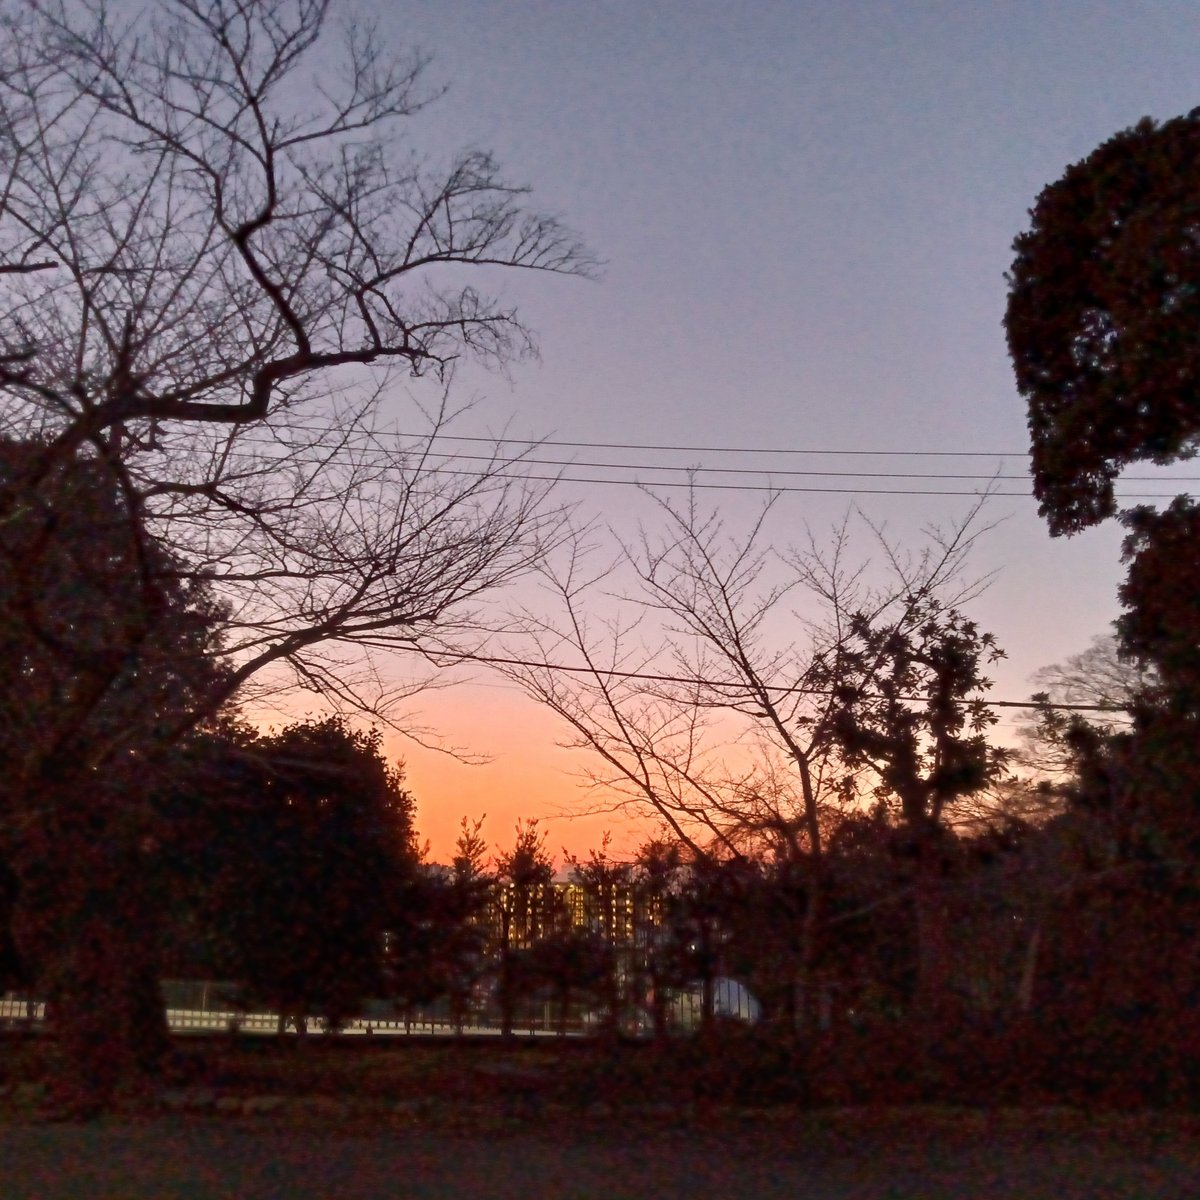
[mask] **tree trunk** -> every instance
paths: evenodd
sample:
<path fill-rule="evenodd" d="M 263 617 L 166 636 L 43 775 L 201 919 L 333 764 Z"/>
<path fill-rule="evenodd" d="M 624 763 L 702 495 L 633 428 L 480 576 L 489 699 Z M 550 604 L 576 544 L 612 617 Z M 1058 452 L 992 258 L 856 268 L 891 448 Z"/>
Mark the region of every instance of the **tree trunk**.
<path fill-rule="evenodd" d="M 944 882 L 939 876 L 935 867 L 923 854 L 918 863 L 914 891 L 917 972 L 913 1000 L 913 1013 L 932 1037 L 936 1037 L 951 1005 L 951 971 L 950 928 Z"/>
<path fill-rule="evenodd" d="M 1039 918 L 1030 936 L 1023 959 L 1017 994 L 1017 1006 L 1019 1014 L 1026 1015 L 1032 1011 L 1034 990 L 1040 947 L 1042 928 L 1041 920 Z"/>
<path fill-rule="evenodd" d="M 616 1039 L 621 1029 L 622 1006 L 621 985 L 614 952 L 613 962 L 606 970 L 603 985 L 605 1016 L 602 1031 L 603 1036 L 609 1039 Z"/>
<path fill-rule="evenodd" d="M 557 1028 L 557 1034 L 561 1037 L 566 1035 L 569 1016 L 569 1008 L 572 989 L 568 986 L 560 986 L 559 993 Z"/>
<path fill-rule="evenodd" d="M 669 998 L 664 975 L 653 974 L 651 978 L 651 1008 L 654 1040 L 657 1046 L 665 1046 L 669 1039 Z"/>
<path fill-rule="evenodd" d="M 715 1013 L 715 978 L 711 968 L 706 967 L 702 977 L 701 1000 L 701 1029 L 706 1032 L 711 1030 L 714 1023 Z"/>
<path fill-rule="evenodd" d="M 514 976 L 511 951 L 506 946 L 501 948 L 501 958 L 499 974 L 499 998 L 501 1022 L 501 1036 L 507 1038 L 512 1038 L 515 1018 L 515 999 Z"/>
<path fill-rule="evenodd" d="M 55 1090 L 59 1099 L 68 1110 L 97 1111 L 109 1104 L 117 1094 L 150 1083 L 159 1072 L 170 1041 L 158 979 L 139 949 L 103 915 L 84 919 L 71 945 L 64 948 L 52 989 L 53 1000 L 51 1029 L 58 1041 L 60 1064 Z"/>
<path fill-rule="evenodd" d="M 790 1029 L 793 1035 L 800 1035 L 820 1027 L 819 1014 L 815 1014 L 812 1002 L 814 970 L 817 956 L 821 917 L 820 904 L 821 895 L 818 877 L 819 863 L 814 866 L 807 896 L 801 931 L 800 957 L 797 971 L 788 999 Z"/>
<path fill-rule="evenodd" d="M 81 818 L 57 822 L 53 834 L 56 853 L 47 857 L 35 843 L 19 868 L 23 883 L 15 926 L 27 959 L 39 965 L 41 983 L 48 1002 L 47 1026 L 57 1040 L 58 1057 L 51 1093 L 64 1112 L 84 1114 L 104 1109 L 117 1094 L 144 1086 L 156 1076 L 169 1049 L 169 1032 L 159 980 L 160 928 L 146 862 L 136 848 L 123 846 L 113 822 Z M 66 869 L 50 871 L 49 863 L 66 863 Z"/>

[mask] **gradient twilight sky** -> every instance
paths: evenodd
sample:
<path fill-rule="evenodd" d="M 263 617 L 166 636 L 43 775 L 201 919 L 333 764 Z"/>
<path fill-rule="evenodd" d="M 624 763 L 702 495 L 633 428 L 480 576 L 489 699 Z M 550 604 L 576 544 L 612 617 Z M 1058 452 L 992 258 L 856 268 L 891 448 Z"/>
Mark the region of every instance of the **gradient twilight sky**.
<path fill-rule="evenodd" d="M 542 362 L 517 365 L 510 379 L 463 371 L 459 394 L 479 400 L 455 432 L 602 442 L 792 450 L 985 452 L 987 458 L 842 458 L 651 451 L 621 454 L 619 462 L 862 471 L 1025 472 L 1024 409 L 1012 382 L 1001 325 L 1012 244 L 1039 190 L 1110 135 L 1145 115 L 1166 119 L 1200 104 L 1200 6 L 1193 0 L 905 0 L 901 2 L 778 0 L 410 0 L 381 7 L 382 33 L 435 55 L 431 73 L 450 93 L 413 122 L 413 142 L 433 155 L 468 144 L 494 149 L 514 180 L 534 184 L 536 204 L 563 213 L 608 264 L 600 283 L 526 275 L 505 285 L 541 338 Z M 555 747 L 556 722 L 498 680 L 467 680 L 421 702 L 421 721 L 492 761 L 469 768 L 395 738 L 390 748 L 406 758 L 422 831 L 437 857 L 448 854 L 460 816 L 486 814 L 489 840 L 508 843 L 515 819 L 582 803 L 575 774 L 584 760 Z M 974 565 L 1001 574 L 972 612 L 1008 651 L 994 695 L 1021 699 L 1034 669 L 1080 650 L 1115 617 L 1120 530 L 1109 526 L 1069 540 L 1050 540 L 1025 494 L 993 500 L 990 516 L 1008 518 L 981 546 Z M 793 493 L 781 503 L 785 521 L 825 528 L 853 501 L 900 533 L 962 516 L 969 498 Z M 563 483 L 562 496 L 618 522 L 647 510 L 634 487 Z M 550 847 L 585 850 L 611 825 L 620 849 L 639 840 L 614 818 L 551 822 Z M 733 521 L 752 512 L 762 493 L 711 492 Z M 618 462 L 615 451 L 558 451 L 581 462 Z M 868 486 L 956 488 L 979 485 L 875 480 Z M 1168 487 L 1127 483 L 1124 492 L 1168 492 Z M 1028 481 L 1015 479 L 1000 490 L 1027 493 Z M 766 475 L 730 477 L 764 487 Z"/>

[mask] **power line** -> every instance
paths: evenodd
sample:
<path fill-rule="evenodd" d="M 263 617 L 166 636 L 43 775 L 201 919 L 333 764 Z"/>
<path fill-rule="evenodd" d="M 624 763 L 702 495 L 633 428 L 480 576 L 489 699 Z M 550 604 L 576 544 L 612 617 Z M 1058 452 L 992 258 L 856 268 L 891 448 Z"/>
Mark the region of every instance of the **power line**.
<path fill-rule="evenodd" d="M 490 476 L 499 479 L 507 478 L 535 482 L 620 486 L 643 488 L 678 488 L 783 494 L 819 494 L 913 496 L 942 496 L 984 498 L 989 497 L 1034 499 L 1031 491 L 1000 491 L 983 488 L 974 490 L 954 489 L 910 489 L 781 485 L 733 483 L 713 483 L 686 481 L 648 481 L 562 475 L 547 476 L 524 473 L 510 473 L 501 469 Z M 1122 493 L 1117 500 L 1170 500 L 1180 493 L 1146 494 Z M 445 473 L 462 475 L 471 478 L 487 478 L 489 474 L 451 470 Z"/>
<path fill-rule="evenodd" d="M 1012 452 L 921 450 L 869 450 L 798 448 L 779 447 L 775 448 L 718 446 L 675 445 L 643 443 L 572 441 L 545 439 L 495 438 L 444 434 L 435 434 L 435 440 L 481 443 L 492 445 L 516 445 L 602 449 L 725 454 L 774 455 L 804 455 L 901 457 L 939 457 L 1028 458 L 1028 451 Z"/>
<path fill-rule="evenodd" d="M 660 463 L 591 462 L 568 459 L 550 459 L 521 456 L 512 463 L 570 468 L 633 471 L 642 470 L 694 474 L 754 474 L 789 477 L 952 480 L 989 482 L 993 480 L 1017 481 L 1030 479 L 1027 473 L 1014 475 L 996 474 L 964 474 L 933 472 L 885 472 L 843 471 L 692 466 Z M 1124 476 L 1124 482 L 1200 482 L 1200 476 Z M 446 463 L 469 461 L 495 462 L 489 455 L 454 454 L 442 456 Z M 635 482 L 614 480 L 610 482 Z"/>
<path fill-rule="evenodd" d="M 718 688 L 729 691 L 749 691 L 747 685 L 650 672 L 630 671 L 615 668 L 597 669 L 542 661 L 441 650 L 430 654 L 435 659 L 451 658 L 456 661 L 525 668 L 569 674 L 583 674 L 611 678 Z M 1093 704 L 1061 703 L 983 699 L 986 707 L 1070 711 L 1123 712 L 1128 710 L 1119 706 Z M 795 686 L 764 685 L 769 692 L 781 695 L 802 695 L 829 696 L 834 694 L 833 689 L 818 689 Z M 905 694 L 894 698 L 914 703 L 928 701 L 930 697 Z M 885 697 L 865 695 L 862 699 L 884 699 Z"/>
<path fill-rule="evenodd" d="M 647 487 L 688 487 L 696 489 L 774 493 L 978 497 L 987 489 L 937 489 L 801 486 L 745 483 L 714 483 L 694 480 L 695 475 L 754 475 L 791 478 L 934 480 L 941 481 L 1014 481 L 1028 479 L 1027 474 L 970 474 L 939 472 L 802 470 L 791 468 L 725 467 L 663 463 L 597 462 L 533 457 L 521 453 L 508 462 L 497 462 L 497 472 L 479 472 L 477 478 L 506 475 L 534 482 Z M 466 461 L 495 462 L 494 456 L 446 453 L 436 450 L 437 441 L 524 447 L 530 450 L 546 447 L 692 453 L 790 456 L 985 458 L 1027 458 L 1027 453 L 929 450 L 866 450 L 672 445 L 524 439 L 369 430 L 368 436 L 384 434 L 427 444 L 427 451 L 443 460 L 437 469 L 452 470 L 450 463 Z M 689 481 L 598 478 L 593 476 L 516 474 L 510 469 L 522 464 L 592 470 L 689 474 Z M 1170 484 L 1200 482 L 1200 476 L 1163 476 L 1126 476 L 1123 481 Z M 340 426 L 321 424 L 297 424 L 284 428 L 315 433 L 344 433 Z M 1124 493 L 1120 500 L 1171 500 L 1179 493 Z M 991 491 L 987 494 L 1003 498 L 1031 498 L 1030 491 Z M 254 437 L 248 440 L 267 440 L 279 445 L 278 439 Z M 457 471 L 460 475 L 471 477 L 471 472 Z"/>
<path fill-rule="evenodd" d="M 754 447 L 683 445 L 652 443 L 587 441 L 449 434 L 437 431 L 417 433 L 377 428 L 368 432 L 427 442 L 455 442 L 502 446 L 524 446 L 533 449 L 540 447 L 642 451 L 677 453 L 819 456 L 917 457 L 1002 458 L 1029 458 L 1029 451 L 882 450 L 844 449 L 801 447 Z M 345 432 L 345 426 L 328 423 L 297 422 L 281 428 L 323 433 L 328 432 Z M 265 431 L 269 426 L 254 426 L 255 431 Z"/>
<path fill-rule="evenodd" d="M 1034 499 L 1032 490 L 998 490 L 985 485 L 997 478 L 1016 480 L 1026 476 L 963 475 L 930 473 L 878 472 L 765 471 L 756 469 L 688 468 L 671 465 L 623 464 L 581 464 L 565 462 L 561 465 L 631 471 L 742 474 L 766 476 L 782 475 L 787 477 L 946 480 L 979 480 L 984 486 L 973 489 L 955 488 L 889 488 L 858 486 L 836 487 L 828 486 L 738 482 L 710 482 L 699 480 L 620 478 L 570 475 L 561 472 L 551 475 L 536 474 L 513 469 L 525 463 L 532 465 L 557 466 L 557 461 L 518 458 L 497 463 L 494 470 L 474 471 L 453 467 L 453 463 L 463 461 L 493 461 L 489 456 L 446 456 L 428 469 L 467 479 L 507 480 L 556 484 L 574 484 L 664 489 L 671 488 L 776 494 L 816 494 L 906 496 L 988 497 Z M 1181 492 L 1166 493 L 1122 493 L 1117 496 L 1118 501 L 1151 500 L 1172 500 Z M 1178 482 L 1200 482 L 1200 477 L 1131 477 L 1130 481 L 1169 483 Z M 289 459 L 315 465 L 321 461 Z"/>

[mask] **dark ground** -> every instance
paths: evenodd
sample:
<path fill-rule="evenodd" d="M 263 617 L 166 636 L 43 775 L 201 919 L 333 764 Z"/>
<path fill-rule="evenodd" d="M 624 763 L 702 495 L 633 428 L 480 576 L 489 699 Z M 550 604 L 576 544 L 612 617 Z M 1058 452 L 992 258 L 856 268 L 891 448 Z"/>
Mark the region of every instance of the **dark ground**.
<path fill-rule="evenodd" d="M 9 1121 L 0 1128 L 0 1195 L 9 1200 L 266 1200 L 380 1200 L 392 1197 L 427 1200 L 446 1197 L 538 1200 L 621 1200 L 625 1198 L 786 1197 L 807 1200 L 1190 1200 L 1200 1194 L 1200 1138 L 1161 1122 L 1114 1121 L 1045 1120 L 920 1114 L 810 1116 L 775 1112 L 770 1119 L 705 1129 L 626 1127 L 617 1122 L 590 1132 L 545 1133 L 535 1128 L 486 1136 L 443 1133 L 428 1129 L 355 1132 L 272 1126 L 268 1119 L 166 1118 L 113 1120 L 74 1126 Z"/>
<path fill-rule="evenodd" d="M 178 1039 L 168 1089 L 130 1099 L 123 1112 L 85 1124 L 56 1124 L 39 1115 L 52 1043 L 37 1037 L 0 1037 L 0 1200 L 353 1200 L 475 1198 L 534 1200 L 649 1200 L 787 1197 L 791 1200 L 1200 1200 L 1200 1118 L 1182 1111 L 1133 1114 L 1108 1106 L 982 1108 L 908 1105 L 838 1108 L 778 1100 L 768 1062 L 734 1070 L 730 1050 L 700 1055 L 684 1044 L 662 1058 L 641 1047 L 599 1048 L 580 1042 L 520 1044 L 314 1039 L 304 1047 L 262 1039 Z"/>

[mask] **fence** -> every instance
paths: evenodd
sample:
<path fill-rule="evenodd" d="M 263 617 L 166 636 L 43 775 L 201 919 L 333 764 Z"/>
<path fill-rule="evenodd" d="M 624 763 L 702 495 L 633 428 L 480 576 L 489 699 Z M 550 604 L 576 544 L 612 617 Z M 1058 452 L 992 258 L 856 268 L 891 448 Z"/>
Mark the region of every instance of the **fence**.
<path fill-rule="evenodd" d="M 176 1033 L 235 1032 L 252 1035 L 275 1035 L 279 1028 L 279 1015 L 271 1012 L 247 1012 L 221 1006 L 209 1008 L 166 1008 L 168 1027 Z M 339 1034 L 355 1036 L 456 1035 L 459 1029 L 448 1020 L 435 1019 L 418 1013 L 406 1020 L 399 1018 L 357 1018 L 348 1022 L 339 1030 Z M 45 1003 L 39 1000 L 9 994 L 0 999 L 0 1029 L 41 1028 L 45 1018 Z M 499 1034 L 498 1026 L 470 1024 L 463 1025 L 463 1032 L 471 1036 Z M 538 1037 L 553 1032 L 547 1027 L 522 1027 L 522 1031 Z M 323 1032 L 325 1024 L 318 1018 L 309 1018 L 306 1027 L 310 1031 Z"/>
<path fill-rule="evenodd" d="M 231 1032 L 261 1035 L 278 1033 L 280 1017 L 276 1012 L 243 1010 L 232 999 L 237 993 L 232 984 L 209 981 L 167 981 L 162 982 L 168 1027 L 176 1033 Z M 392 1006 L 378 1002 L 368 1006 L 366 1014 L 344 1023 L 339 1032 L 346 1035 L 387 1036 L 451 1036 L 459 1031 L 446 1002 L 411 1009 L 407 1014 L 398 1014 Z M 554 1036 L 559 1033 L 558 1014 L 551 1000 L 519 1003 L 513 1031 L 526 1036 Z M 716 1013 L 751 1021 L 758 1019 L 759 1005 L 740 983 L 729 979 L 718 979 L 713 989 Z M 0 999 L 0 1028 L 39 1027 L 45 1018 L 45 1004 L 39 1000 L 10 993 Z M 697 987 L 673 994 L 670 1015 L 672 1026 L 681 1032 L 696 1028 L 700 1021 L 701 993 Z M 463 1032 L 473 1036 L 499 1034 L 498 1013 L 485 1009 L 475 1013 L 463 1026 Z M 570 1035 L 585 1035 L 601 1023 L 600 1014 L 575 1008 L 565 1031 Z M 321 1018 L 307 1018 L 306 1029 L 319 1033 L 325 1029 Z M 646 1032 L 647 1022 L 641 1021 L 626 1030 L 631 1033 Z"/>

